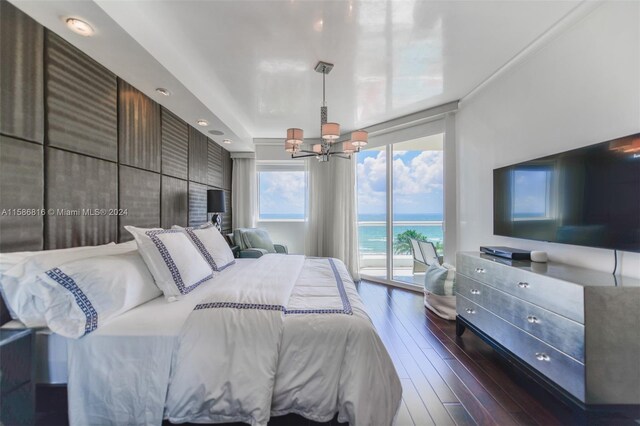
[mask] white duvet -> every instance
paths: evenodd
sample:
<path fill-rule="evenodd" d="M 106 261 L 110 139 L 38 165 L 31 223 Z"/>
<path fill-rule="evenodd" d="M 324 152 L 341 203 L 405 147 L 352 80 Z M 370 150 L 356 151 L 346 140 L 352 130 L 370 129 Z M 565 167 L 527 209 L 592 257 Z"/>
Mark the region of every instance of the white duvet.
<path fill-rule="evenodd" d="M 255 425 L 265 425 L 271 417 L 293 412 L 317 421 L 328 421 L 337 413 L 340 421 L 356 425 L 390 425 L 401 402 L 401 386 L 390 358 L 364 310 L 352 280 L 341 261 L 333 259 L 306 259 L 301 256 L 268 255 L 254 261 L 240 263 L 226 271 L 192 297 L 176 303 L 187 304 L 189 313 L 175 334 L 118 338 L 97 330 L 95 334 L 70 343 L 69 370 L 69 409 L 71 424 L 160 424 L 164 417 L 173 422 L 217 423 L 239 421 Z M 177 312 L 185 307 L 174 308 L 168 303 L 167 315 L 182 318 Z M 111 354 L 104 353 L 109 346 Z"/>

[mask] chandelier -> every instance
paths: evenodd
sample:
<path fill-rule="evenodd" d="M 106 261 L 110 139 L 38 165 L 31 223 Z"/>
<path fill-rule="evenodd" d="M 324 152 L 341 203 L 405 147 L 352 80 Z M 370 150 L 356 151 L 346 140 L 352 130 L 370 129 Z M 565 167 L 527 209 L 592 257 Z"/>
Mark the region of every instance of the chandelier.
<path fill-rule="evenodd" d="M 351 139 L 342 143 L 342 150 L 338 150 L 336 142 L 340 137 L 340 124 L 333 122 L 328 122 L 328 110 L 325 98 L 325 77 L 333 68 L 333 64 L 320 61 L 315 67 L 315 71 L 321 73 L 323 86 L 322 94 L 321 119 L 321 143 L 312 145 L 311 150 L 305 150 L 301 148 L 304 141 L 303 134 L 303 130 L 299 128 L 291 128 L 287 129 L 287 136 L 285 142 L 285 151 L 291 153 L 292 158 L 316 157 L 320 162 L 328 162 L 330 157 L 334 156 L 339 158 L 350 159 L 352 154 L 359 152 L 361 148 L 367 145 L 368 141 L 368 132 L 362 130 L 358 130 L 351 133 Z"/>

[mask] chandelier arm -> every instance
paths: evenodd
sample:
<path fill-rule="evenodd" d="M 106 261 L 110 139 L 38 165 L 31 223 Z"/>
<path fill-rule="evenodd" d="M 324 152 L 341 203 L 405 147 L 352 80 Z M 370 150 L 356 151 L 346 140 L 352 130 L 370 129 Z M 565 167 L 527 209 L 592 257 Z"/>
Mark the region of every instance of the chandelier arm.
<path fill-rule="evenodd" d="M 328 154 L 337 158 L 345 159 L 350 160 L 351 158 L 351 154 L 347 154 L 343 152 L 334 152 Z"/>
<path fill-rule="evenodd" d="M 291 158 L 294 159 L 312 157 L 316 157 L 322 154 L 320 154 L 310 151 L 297 151 L 300 152 L 304 152 L 308 154 L 304 154 L 300 155 L 291 154 Z"/>

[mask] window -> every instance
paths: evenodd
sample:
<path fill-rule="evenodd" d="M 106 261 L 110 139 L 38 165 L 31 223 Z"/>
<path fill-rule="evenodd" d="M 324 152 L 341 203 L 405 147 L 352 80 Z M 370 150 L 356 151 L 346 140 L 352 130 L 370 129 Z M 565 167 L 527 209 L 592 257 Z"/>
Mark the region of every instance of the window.
<path fill-rule="evenodd" d="M 306 172 L 298 167 L 291 167 L 281 166 L 280 168 L 263 166 L 258 168 L 257 179 L 258 177 L 258 194 L 259 200 L 258 204 L 259 216 L 258 220 L 304 220 L 306 208 Z"/>

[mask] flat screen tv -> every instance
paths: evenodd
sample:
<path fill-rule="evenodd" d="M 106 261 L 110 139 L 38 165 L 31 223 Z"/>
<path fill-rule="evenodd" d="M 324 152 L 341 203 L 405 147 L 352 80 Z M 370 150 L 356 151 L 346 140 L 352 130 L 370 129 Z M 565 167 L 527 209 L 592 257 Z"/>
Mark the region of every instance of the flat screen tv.
<path fill-rule="evenodd" d="M 636 252 L 640 252 L 640 133 L 496 169 L 493 173 L 494 209 L 494 235 Z"/>

